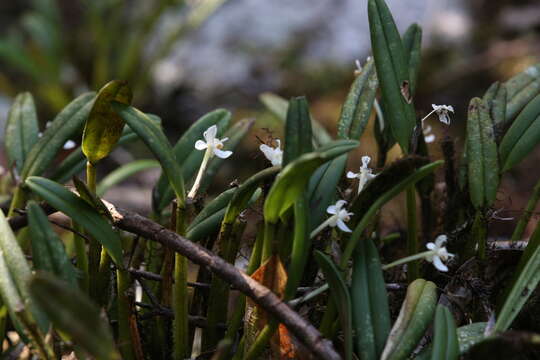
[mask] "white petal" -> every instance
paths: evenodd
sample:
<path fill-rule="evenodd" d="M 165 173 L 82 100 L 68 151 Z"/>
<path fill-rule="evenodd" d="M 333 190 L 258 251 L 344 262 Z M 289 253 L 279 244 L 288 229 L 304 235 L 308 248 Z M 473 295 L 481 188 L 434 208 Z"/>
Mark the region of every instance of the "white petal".
<path fill-rule="evenodd" d="M 270 159 L 272 155 L 273 149 L 269 146 L 265 144 L 261 144 L 259 147 L 260 150 L 262 151 L 266 158 L 270 160 Z"/>
<path fill-rule="evenodd" d="M 348 201 L 342 200 L 338 200 L 335 205 L 338 210 L 342 208 L 347 202 Z"/>
<path fill-rule="evenodd" d="M 442 248 L 447 241 L 447 236 L 443 234 L 437 237 L 435 241 L 436 246 L 440 248 L 441 246 Z"/>
<path fill-rule="evenodd" d="M 69 140 L 63 145 L 63 148 L 64 150 L 68 150 L 72 149 L 76 147 L 76 143 L 74 141 L 70 140 Z"/>
<path fill-rule="evenodd" d="M 275 140 L 277 144 L 277 145 L 278 150 L 281 146 L 281 144 L 280 139 L 277 139 Z"/>
<path fill-rule="evenodd" d="M 195 148 L 198 150 L 203 150 L 207 148 L 208 147 L 206 142 L 205 142 L 201 140 L 197 140 L 195 144 Z"/>
<path fill-rule="evenodd" d="M 338 210 L 337 210 L 335 205 L 331 205 L 329 206 L 328 206 L 327 210 L 326 210 L 328 214 L 333 214 L 333 215 L 337 214 Z"/>
<path fill-rule="evenodd" d="M 425 136 L 425 138 L 424 138 L 426 143 L 433 143 L 435 140 L 435 136 L 434 134 L 430 134 L 430 135 Z"/>
<path fill-rule="evenodd" d="M 362 168 L 367 168 L 371 160 L 372 159 L 368 156 L 363 156 L 362 159 Z"/>
<path fill-rule="evenodd" d="M 434 250 L 436 247 L 435 243 L 431 242 L 429 242 L 426 244 L 426 248 L 428 248 L 430 250 Z"/>
<path fill-rule="evenodd" d="M 432 105 L 433 110 L 437 111 L 440 110 L 441 106 L 433 104 Z"/>
<path fill-rule="evenodd" d="M 203 137 L 204 137 L 207 143 L 212 144 L 215 137 L 217 133 L 217 127 L 216 125 L 212 125 L 203 133 Z"/>
<path fill-rule="evenodd" d="M 433 264 L 439 271 L 446 272 L 448 271 L 448 267 L 444 264 L 438 256 L 435 256 L 433 260 Z"/>
<path fill-rule="evenodd" d="M 224 151 L 216 148 L 212 151 L 214 151 L 214 154 L 220 158 L 224 159 L 227 158 L 232 155 L 233 152 L 231 151 Z"/>
<path fill-rule="evenodd" d="M 344 220 L 338 219 L 337 222 L 337 227 L 341 230 L 345 232 L 351 232 L 353 231 L 349 228 L 347 226 L 343 221 Z"/>
<path fill-rule="evenodd" d="M 347 173 L 347 178 L 351 179 L 359 177 L 359 174 L 357 173 L 355 173 L 351 171 L 350 171 L 348 172 Z"/>

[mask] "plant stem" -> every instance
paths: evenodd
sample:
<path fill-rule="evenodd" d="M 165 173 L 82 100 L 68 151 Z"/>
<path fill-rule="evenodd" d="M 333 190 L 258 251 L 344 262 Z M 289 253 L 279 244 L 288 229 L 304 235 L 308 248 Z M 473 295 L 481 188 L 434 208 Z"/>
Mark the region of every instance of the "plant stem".
<path fill-rule="evenodd" d="M 525 230 L 536 207 L 536 205 L 540 198 L 540 179 L 534 187 L 533 192 L 527 203 L 526 207 L 512 235 L 511 239 L 512 243 L 521 239 Z"/>
<path fill-rule="evenodd" d="M 276 224 L 269 223 L 265 223 L 264 234 L 264 238 L 262 250 L 261 260 L 261 264 L 262 264 L 271 257 L 273 253 L 274 243 L 274 239 L 276 227 L 277 227 Z"/>
<path fill-rule="evenodd" d="M 424 259 L 428 256 L 436 253 L 430 249 L 429 251 L 425 251 L 417 254 L 405 257 L 406 258 L 399 259 L 389 264 L 385 265 L 382 266 L 382 270 L 387 270 L 390 268 L 407 263 L 413 261 Z"/>
<path fill-rule="evenodd" d="M 96 168 L 91 162 L 87 161 L 86 167 L 87 185 L 90 191 L 94 193 L 96 192 Z"/>
<path fill-rule="evenodd" d="M 259 334 L 251 347 L 247 352 L 243 360 L 254 360 L 259 359 L 270 339 L 278 328 L 279 322 L 271 317 L 268 323 Z"/>
<path fill-rule="evenodd" d="M 130 360 L 135 359 L 130 328 L 130 310 L 129 297 L 127 293 L 129 290 L 131 282 L 129 273 L 124 269 L 118 269 L 117 272 L 118 320 L 118 346 L 123 359 Z"/>
<path fill-rule="evenodd" d="M 419 250 L 418 243 L 417 229 L 416 218 L 416 196 L 415 189 L 414 185 L 407 188 L 406 194 L 407 216 L 407 245 L 408 255 L 412 255 L 417 254 Z M 416 260 L 408 266 L 407 270 L 407 274 L 408 282 L 410 283 L 419 277 L 419 264 Z"/>
<path fill-rule="evenodd" d="M 327 227 L 330 222 L 330 220 L 333 218 L 331 217 L 327 219 L 322 223 L 315 229 L 310 233 L 310 239 L 312 239 L 325 228 Z"/>
<path fill-rule="evenodd" d="M 194 199 L 200 186 L 201 180 L 210 159 L 212 155 L 212 151 L 209 146 L 206 150 L 203 158 L 197 175 L 193 185 L 187 196 L 189 200 L 190 199 Z"/>
<path fill-rule="evenodd" d="M 11 217 L 15 214 L 15 210 L 22 207 L 24 203 L 25 199 L 25 195 L 23 190 L 21 186 L 20 185 L 16 187 L 14 195 L 12 201 L 11 201 L 7 217 Z"/>
<path fill-rule="evenodd" d="M 188 268 L 188 263 L 186 258 L 180 254 L 176 253 L 174 264 L 174 280 L 172 300 L 172 305 L 174 313 L 173 328 L 173 359 L 180 360 L 189 357 L 190 351 L 188 342 L 189 336 L 188 311 L 188 288 L 187 284 Z M 186 210 L 185 205 L 177 198 L 176 217 L 176 233 L 180 235 L 184 235 L 187 227 L 186 220 Z"/>

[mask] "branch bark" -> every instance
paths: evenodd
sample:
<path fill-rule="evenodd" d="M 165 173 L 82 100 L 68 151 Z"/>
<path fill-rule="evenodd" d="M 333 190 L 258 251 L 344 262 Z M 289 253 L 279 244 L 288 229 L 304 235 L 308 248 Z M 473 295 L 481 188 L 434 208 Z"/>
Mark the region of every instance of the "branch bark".
<path fill-rule="evenodd" d="M 326 360 L 340 360 L 341 356 L 336 352 L 331 341 L 323 337 L 319 331 L 281 300 L 270 290 L 253 279 L 243 272 L 206 249 L 193 242 L 136 213 L 115 207 L 114 205 L 104 201 L 108 208 L 113 218 L 114 225 L 120 229 L 139 235 L 149 240 L 155 241 L 181 254 L 194 263 L 207 268 L 219 277 L 235 287 L 241 292 L 252 299 L 258 305 L 286 326 L 290 332 L 306 345 L 318 358 Z M 14 230 L 27 224 L 26 215 L 8 219 Z"/>

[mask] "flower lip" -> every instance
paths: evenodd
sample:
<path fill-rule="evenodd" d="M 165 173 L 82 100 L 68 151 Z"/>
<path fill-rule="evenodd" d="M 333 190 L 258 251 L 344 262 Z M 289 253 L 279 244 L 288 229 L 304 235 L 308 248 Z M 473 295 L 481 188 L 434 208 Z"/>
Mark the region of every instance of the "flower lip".
<path fill-rule="evenodd" d="M 448 271 L 448 267 L 443 262 L 456 255 L 449 253 L 444 245 L 446 244 L 447 240 L 447 236 L 443 234 L 444 235 L 439 235 L 436 239 L 434 243 L 432 242 L 427 243 L 426 246 L 432 252 L 426 257 L 426 261 L 432 262 L 433 264 L 439 271 L 446 272 Z"/>
<path fill-rule="evenodd" d="M 359 193 L 363 190 L 364 186 L 372 179 L 376 177 L 376 174 L 373 174 L 371 169 L 368 166 L 371 160 L 370 156 L 362 156 L 362 165 L 358 173 L 356 173 L 349 171 L 346 176 L 350 179 L 354 179 L 355 178 L 359 179 L 359 183 L 358 192 Z"/>
<path fill-rule="evenodd" d="M 265 144 L 260 144 L 259 148 L 263 153 L 267 159 L 271 162 L 272 166 L 277 166 L 281 165 L 282 162 L 283 152 L 280 148 L 280 140 L 276 138 L 277 147 L 275 147 L 275 148 Z"/>

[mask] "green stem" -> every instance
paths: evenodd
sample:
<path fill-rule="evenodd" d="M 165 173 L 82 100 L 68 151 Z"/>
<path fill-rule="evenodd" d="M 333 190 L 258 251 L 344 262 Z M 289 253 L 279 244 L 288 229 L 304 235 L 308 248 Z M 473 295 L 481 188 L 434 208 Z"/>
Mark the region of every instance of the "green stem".
<path fill-rule="evenodd" d="M 86 167 L 87 185 L 88 189 L 94 193 L 96 192 L 96 168 L 91 162 L 87 161 Z"/>
<path fill-rule="evenodd" d="M 276 319 L 271 318 L 268 323 L 259 334 L 251 347 L 247 352 L 243 360 L 253 360 L 260 359 L 262 353 L 273 335 L 278 327 L 279 323 Z"/>
<path fill-rule="evenodd" d="M 261 265 L 273 255 L 274 244 L 275 232 L 277 227 L 276 224 L 270 223 L 265 223 L 264 234 L 264 238 L 261 259 Z"/>
<path fill-rule="evenodd" d="M 99 270 L 101 255 L 101 244 L 95 239 L 91 238 L 89 244 L 89 258 L 88 262 L 89 266 L 89 292 L 91 297 L 99 303 L 98 295 L 99 287 Z M 87 161 L 86 166 L 86 173 L 87 187 L 91 192 L 95 193 L 96 189 L 96 167 L 89 161 Z"/>
<path fill-rule="evenodd" d="M 16 187 L 14 195 L 10 204 L 10 207 L 8 213 L 8 217 L 13 217 L 11 216 L 15 215 L 15 210 L 20 208 L 23 207 L 25 199 L 25 194 L 21 186 L 20 185 Z"/>
<path fill-rule="evenodd" d="M 536 205 L 540 198 L 540 179 L 534 187 L 533 192 L 527 203 L 526 207 L 512 235 L 511 239 L 512 243 L 521 239 L 525 230 L 536 207 Z"/>
<path fill-rule="evenodd" d="M 389 264 L 382 266 L 382 270 L 387 270 L 393 267 L 397 266 L 414 261 L 420 260 L 421 259 L 425 259 L 426 257 L 436 253 L 435 251 L 431 250 L 423 252 L 400 259 L 397 260 Z"/>
<path fill-rule="evenodd" d="M 310 239 L 312 239 L 319 233 L 328 226 L 332 218 L 333 217 L 331 217 L 327 219 L 317 227 L 317 228 L 312 231 L 310 235 Z M 335 216 L 334 214 L 333 216 Z"/>
<path fill-rule="evenodd" d="M 187 258 L 177 253 L 175 254 L 174 275 L 174 280 L 172 300 L 172 305 L 174 314 L 173 327 L 173 359 L 180 360 L 189 357 L 190 351 L 188 341 L 189 337 L 188 316 L 188 289 L 187 285 L 188 265 Z M 179 199 L 177 199 L 176 216 L 176 232 L 180 235 L 184 235 L 186 230 L 186 209 Z"/>
<path fill-rule="evenodd" d="M 130 302 L 128 293 L 131 282 L 129 273 L 124 269 L 119 269 L 117 270 L 118 314 L 118 346 L 124 360 L 133 360 L 135 359 L 130 328 Z"/>
<path fill-rule="evenodd" d="M 411 186 L 407 188 L 406 195 L 407 217 L 407 223 L 408 227 L 407 236 L 407 245 L 408 255 L 412 255 L 417 254 L 419 250 L 418 241 L 417 231 L 416 210 L 416 197 L 415 188 L 412 184 Z M 407 274 L 408 282 L 410 283 L 420 277 L 419 270 L 419 265 L 418 261 L 414 261 L 407 267 Z"/>

